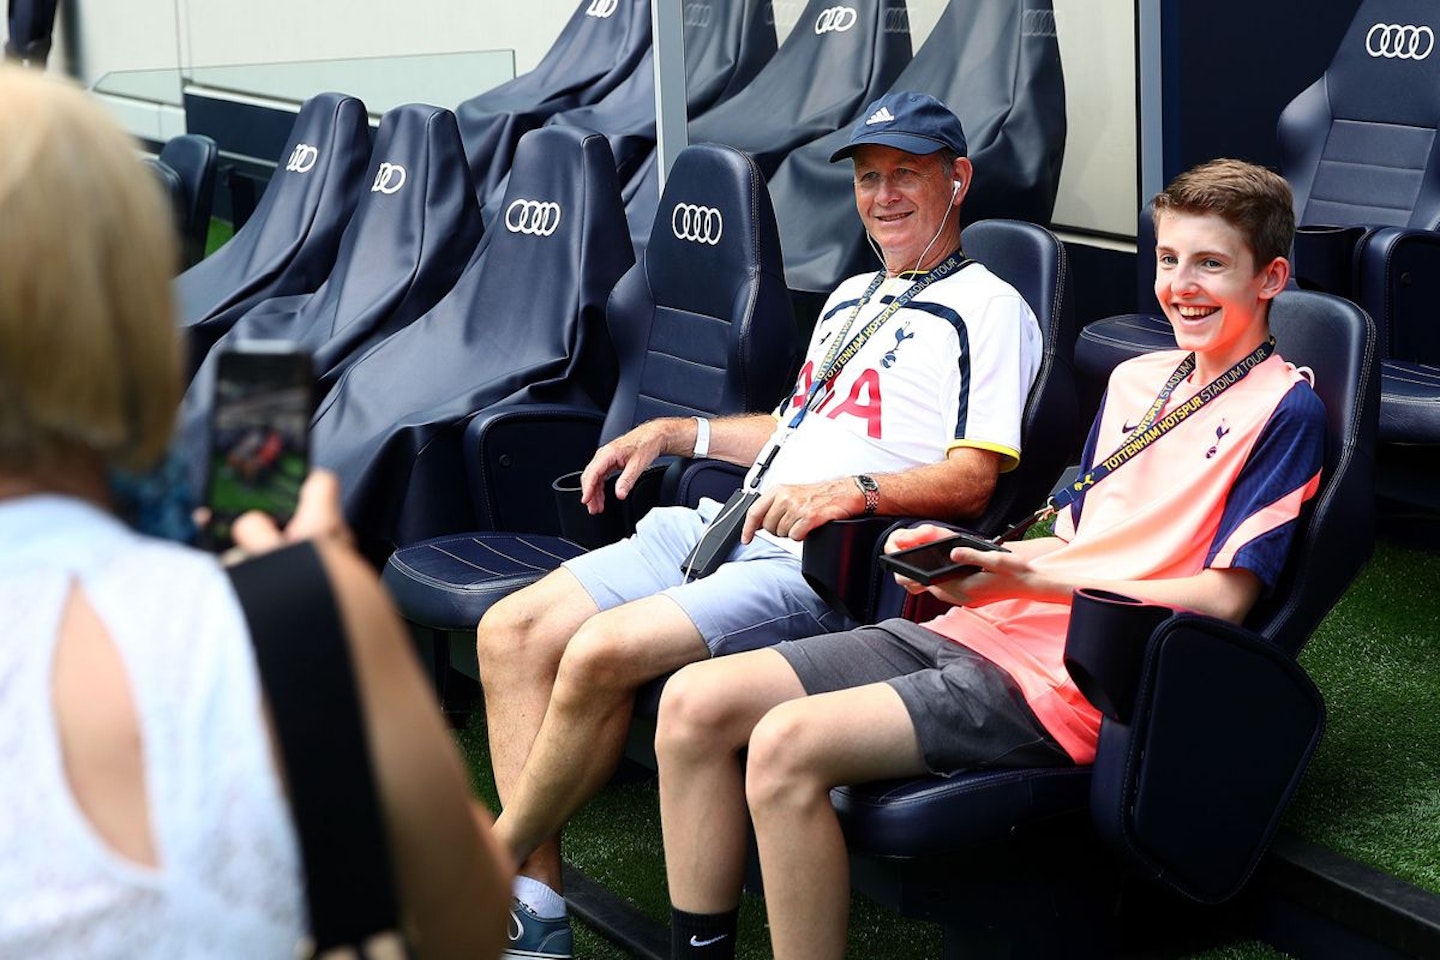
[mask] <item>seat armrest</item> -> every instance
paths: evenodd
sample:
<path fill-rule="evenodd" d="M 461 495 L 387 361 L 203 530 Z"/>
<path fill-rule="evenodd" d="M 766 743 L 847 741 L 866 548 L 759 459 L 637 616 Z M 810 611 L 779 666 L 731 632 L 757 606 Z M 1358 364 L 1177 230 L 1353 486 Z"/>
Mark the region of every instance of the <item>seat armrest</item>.
<path fill-rule="evenodd" d="M 1440 232 L 1409 228 L 1386 227 L 1374 231 L 1363 238 L 1357 250 L 1355 302 L 1370 314 L 1378 328 L 1380 358 L 1415 360 L 1440 364 L 1440 333 L 1436 332 L 1433 316 L 1436 300 L 1440 295 Z"/>
<path fill-rule="evenodd" d="M 708 497 L 723 504 L 742 483 L 747 472 L 747 467 L 716 459 L 679 457 L 669 463 L 659 491 L 659 502 L 663 504 L 696 507 L 702 497 Z"/>
<path fill-rule="evenodd" d="M 832 521 L 816 528 L 806 537 L 802 554 L 802 573 L 810 586 L 826 603 L 860 623 L 874 623 L 887 618 L 909 615 L 909 595 L 895 583 L 893 576 L 877 562 L 890 532 L 926 522 L 958 531 L 965 528 L 942 522 L 920 518 L 877 515 Z"/>
<path fill-rule="evenodd" d="M 463 442 L 465 468 L 479 529 L 561 534 L 551 483 L 563 474 L 583 469 L 597 449 L 604 413 L 582 405 L 540 404 L 516 404 L 484 410 L 467 425 Z"/>
<path fill-rule="evenodd" d="M 1287 653 L 1249 630 L 1212 618 L 1183 612 L 1163 621 L 1146 642 L 1131 722 L 1103 719 L 1091 788 L 1092 817 L 1099 833 L 1133 868 L 1197 901 L 1213 903 L 1232 897 L 1246 883 L 1269 843 L 1323 732 L 1325 712 L 1321 695 L 1299 664 Z"/>

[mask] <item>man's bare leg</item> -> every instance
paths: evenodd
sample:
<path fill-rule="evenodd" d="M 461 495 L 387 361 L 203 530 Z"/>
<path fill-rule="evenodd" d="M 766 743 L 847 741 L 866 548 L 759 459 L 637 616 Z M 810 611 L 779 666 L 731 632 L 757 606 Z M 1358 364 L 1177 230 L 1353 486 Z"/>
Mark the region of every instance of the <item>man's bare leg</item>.
<path fill-rule="evenodd" d="M 637 600 L 588 618 L 563 650 L 547 710 L 496 826 L 496 834 L 517 859 L 526 858 L 559 832 L 565 823 L 611 776 L 621 756 L 637 689 L 645 682 L 710 655 L 698 631 L 684 611 L 668 597 L 658 596 Z"/>
<path fill-rule="evenodd" d="M 597 607 L 573 574 L 561 567 L 531 586 L 497 602 L 484 616 L 477 632 L 477 654 L 484 693 L 491 761 L 502 806 L 510 804 L 515 784 L 544 718 L 563 650 L 582 624 L 597 613 Z M 557 892 L 561 889 L 559 845 L 553 840 L 537 848 L 519 864 L 519 873 L 537 879 Z"/>

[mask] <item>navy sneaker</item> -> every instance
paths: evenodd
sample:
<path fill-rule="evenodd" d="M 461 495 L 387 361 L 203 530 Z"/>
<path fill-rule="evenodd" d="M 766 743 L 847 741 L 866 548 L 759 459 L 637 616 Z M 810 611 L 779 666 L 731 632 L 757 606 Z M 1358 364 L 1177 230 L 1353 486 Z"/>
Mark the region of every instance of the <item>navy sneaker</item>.
<path fill-rule="evenodd" d="M 526 905 L 517 899 L 512 899 L 508 932 L 509 946 L 501 953 L 502 960 L 572 960 L 573 951 L 571 926 L 568 916 L 551 919 L 540 918 Z"/>

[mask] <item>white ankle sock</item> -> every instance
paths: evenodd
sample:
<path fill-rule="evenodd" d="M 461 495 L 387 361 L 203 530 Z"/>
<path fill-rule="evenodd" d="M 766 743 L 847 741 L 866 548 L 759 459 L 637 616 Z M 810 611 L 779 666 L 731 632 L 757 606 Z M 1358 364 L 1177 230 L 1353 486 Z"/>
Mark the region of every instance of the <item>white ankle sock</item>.
<path fill-rule="evenodd" d="M 565 916 L 567 912 L 564 898 L 554 890 L 539 880 L 523 875 L 516 875 L 513 886 L 513 895 L 543 919 L 555 919 Z"/>

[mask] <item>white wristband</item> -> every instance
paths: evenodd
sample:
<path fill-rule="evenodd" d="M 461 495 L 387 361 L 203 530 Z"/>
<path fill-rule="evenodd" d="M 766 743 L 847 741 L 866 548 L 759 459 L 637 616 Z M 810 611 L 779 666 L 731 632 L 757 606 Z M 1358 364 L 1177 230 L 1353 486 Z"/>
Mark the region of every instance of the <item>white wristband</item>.
<path fill-rule="evenodd" d="M 693 450 L 693 456 L 697 458 L 707 457 L 709 452 L 710 438 L 710 421 L 702 417 L 694 417 L 697 426 L 696 437 Z"/>

